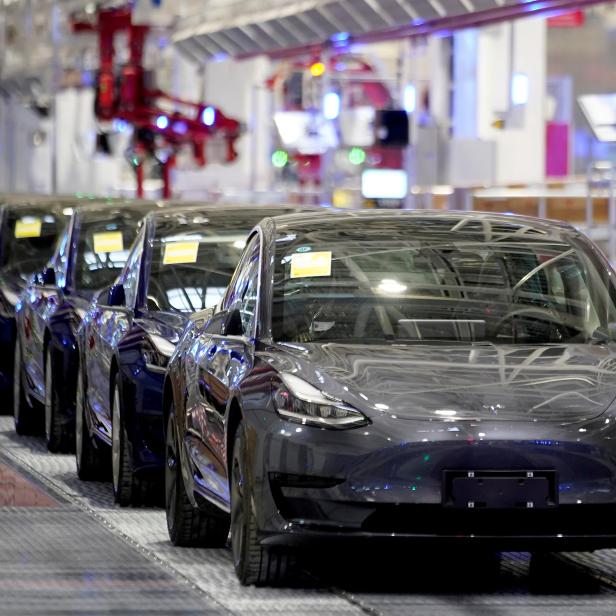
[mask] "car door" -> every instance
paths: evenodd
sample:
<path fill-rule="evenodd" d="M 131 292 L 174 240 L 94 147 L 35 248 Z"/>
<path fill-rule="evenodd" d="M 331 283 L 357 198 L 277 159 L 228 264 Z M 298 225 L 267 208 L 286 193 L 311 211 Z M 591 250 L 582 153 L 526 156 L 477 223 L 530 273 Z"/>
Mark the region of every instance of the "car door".
<path fill-rule="evenodd" d="M 230 401 L 243 377 L 252 368 L 260 263 L 260 241 L 256 234 L 248 245 L 234 275 L 219 312 L 213 318 L 193 344 L 193 354 L 196 373 L 193 381 L 197 387 L 190 400 L 191 404 L 187 410 L 188 434 L 198 435 L 198 447 L 193 449 L 200 475 L 194 479 L 218 500 L 228 504 L 229 498 L 225 456 L 225 420 Z M 240 317 L 243 335 L 229 335 L 229 317 L 233 314 Z"/>
<path fill-rule="evenodd" d="M 144 235 L 143 230 L 136 239 L 125 266 L 116 283 L 123 286 L 125 295 L 125 304 L 121 306 L 109 306 L 105 294 L 101 297 L 90 324 L 86 343 L 88 347 L 87 359 L 88 396 L 97 427 L 104 436 L 111 439 L 111 367 L 113 358 L 120 342 L 131 328 L 134 318 L 134 310 L 136 302 L 144 247 Z"/>
<path fill-rule="evenodd" d="M 26 289 L 26 300 L 23 305 L 23 333 L 22 358 L 28 385 L 32 394 L 42 400 L 44 399 L 44 341 L 47 324 L 50 318 L 58 309 L 62 301 L 66 280 L 72 224 L 62 236 L 47 269 L 53 270 L 55 278 L 55 284 L 46 283 L 43 272 L 34 277 L 32 284 Z"/>

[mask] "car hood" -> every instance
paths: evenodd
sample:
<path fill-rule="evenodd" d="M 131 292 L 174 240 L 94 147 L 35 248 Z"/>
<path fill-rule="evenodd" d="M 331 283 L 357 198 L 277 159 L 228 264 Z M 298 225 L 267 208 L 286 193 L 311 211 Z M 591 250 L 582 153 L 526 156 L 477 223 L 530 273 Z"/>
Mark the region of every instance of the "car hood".
<path fill-rule="evenodd" d="M 536 346 L 479 344 L 473 345 L 398 345 L 281 344 L 268 348 L 266 360 L 280 372 L 289 372 L 306 380 L 314 386 L 355 406 L 373 417 L 385 412 L 401 419 L 469 419 L 571 422 L 588 420 L 602 414 L 616 398 L 616 345 L 591 345 L 581 344 Z"/>

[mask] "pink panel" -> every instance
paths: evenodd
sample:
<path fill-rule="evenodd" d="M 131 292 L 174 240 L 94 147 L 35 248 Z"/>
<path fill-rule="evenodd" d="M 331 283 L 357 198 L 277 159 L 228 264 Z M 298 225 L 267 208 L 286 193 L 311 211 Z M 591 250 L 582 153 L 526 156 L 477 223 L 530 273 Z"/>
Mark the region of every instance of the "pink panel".
<path fill-rule="evenodd" d="M 569 125 L 565 123 L 548 122 L 546 128 L 546 175 L 549 177 L 563 177 L 568 175 L 569 171 Z"/>

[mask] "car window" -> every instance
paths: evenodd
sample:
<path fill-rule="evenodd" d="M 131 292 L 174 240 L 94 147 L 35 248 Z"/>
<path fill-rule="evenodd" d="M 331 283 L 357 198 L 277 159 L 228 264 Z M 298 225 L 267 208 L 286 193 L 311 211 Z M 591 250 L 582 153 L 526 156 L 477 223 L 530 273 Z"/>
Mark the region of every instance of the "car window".
<path fill-rule="evenodd" d="M 77 249 L 71 259 L 72 267 L 71 282 L 75 289 L 86 294 L 90 294 L 102 288 L 110 286 L 124 268 L 128 257 L 128 249 L 135 239 L 139 228 L 139 224 L 144 214 L 143 210 L 126 208 L 121 210 L 111 210 L 105 213 L 99 212 L 85 214 L 78 230 Z"/>
<path fill-rule="evenodd" d="M 246 248 L 230 285 L 223 307 L 228 310 L 238 309 L 241 315 L 243 330 L 246 336 L 254 335 L 256 316 L 256 310 L 258 291 L 260 256 L 260 239 L 255 235 Z"/>
<path fill-rule="evenodd" d="M 3 270 L 12 272 L 25 280 L 33 273 L 41 271 L 51 258 L 59 237 L 66 226 L 66 217 L 60 212 L 49 209 L 26 206 L 8 209 L 3 221 L 0 239 L 2 247 L 2 254 L 0 260 L 0 266 Z"/>
<path fill-rule="evenodd" d="M 584 244 L 571 237 L 519 228 L 515 222 L 495 224 L 486 231 L 485 225 L 458 224 L 454 220 L 341 220 L 335 227 L 324 225 L 304 233 L 286 234 L 277 240 L 272 323 L 275 340 L 290 342 L 335 341 L 354 343 L 480 342 L 498 344 L 534 344 L 583 342 L 610 335 L 616 315 L 612 285 L 607 272 Z"/>
<path fill-rule="evenodd" d="M 53 265 L 52 263 L 55 273 L 57 286 L 61 288 L 66 287 L 66 282 L 68 263 L 68 249 L 70 233 L 68 232 L 61 236 L 54 258 Z"/>
<path fill-rule="evenodd" d="M 124 288 L 126 300 L 126 306 L 130 308 L 134 308 L 136 304 L 138 291 L 143 251 L 143 239 L 145 230 L 145 226 L 139 234 L 130 253 L 122 276 L 120 281 Z"/>

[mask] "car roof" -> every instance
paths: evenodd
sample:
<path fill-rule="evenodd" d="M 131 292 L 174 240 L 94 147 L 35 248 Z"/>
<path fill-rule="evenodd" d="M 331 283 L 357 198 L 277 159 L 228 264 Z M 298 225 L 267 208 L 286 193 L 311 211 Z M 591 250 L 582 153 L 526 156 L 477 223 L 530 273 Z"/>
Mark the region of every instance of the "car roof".
<path fill-rule="evenodd" d="M 245 210 L 281 211 L 290 214 L 280 214 L 280 216 L 285 215 L 289 215 L 297 213 L 321 211 L 327 209 L 320 206 L 308 206 L 293 204 L 253 204 L 249 203 L 245 204 L 217 202 L 165 202 L 165 207 L 158 212 L 153 213 L 153 215 L 167 215 L 182 214 L 184 211 L 190 213 L 201 209 L 208 212 L 227 211 L 237 212 Z"/>
<path fill-rule="evenodd" d="M 153 211 L 148 214 L 148 219 L 152 220 L 155 224 L 163 220 L 167 220 L 171 221 L 175 219 L 179 220 L 187 215 L 201 213 L 209 219 L 218 220 L 227 218 L 231 216 L 241 217 L 242 214 L 263 214 L 262 218 L 279 217 L 309 211 L 304 206 L 290 205 L 281 205 L 277 204 L 271 205 L 245 205 L 216 203 L 194 204 L 184 204 L 170 205 L 167 203 L 163 209 Z M 313 206 L 310 211 L 314 211 L 319 208 Z"/>
<path fill-rule="evenodd" d="M 473 222 L 485 227 L 489 226 L 493 231 L 500 227 L 507 226 L 509 231 L 513 226 L 525 230 L 526 234 L 533 231 L 545 237 L 546 235 L 567 236 L 578 232 L 573 226 L 566 222 L 505 213 L 421 210 L 366 210 L 339 211 L 335 218 L 335 224 L 342 224 L 348 220 L 365 221 L 367 225 L 372 221 L 382 220 L 401 221 L 422 221 L 426 222 L 445 221 L 453 226 L 460 224 L 460 229 Z M 331 224 L 328 218 L 312 212 L 307 212 L 274 217 L 272 219 L 277 229 L 283 229 L 287 231 L 301 231 L 313 229 L 323 224 Z"/>
<path fill-rule="evenodd" d="M 82 204 L 76 205 L 74 210 L 83 220 L 94 219 L 111 211 L 122 212 L 130 210 L 134 211 L 143 216 L 145 216 L 154 209 L 165 207 L 162 202 L 138 201 L 130 199 L 123 200 L 107 200 L 103 202 L 92 202 L 88 204 Z"/>

